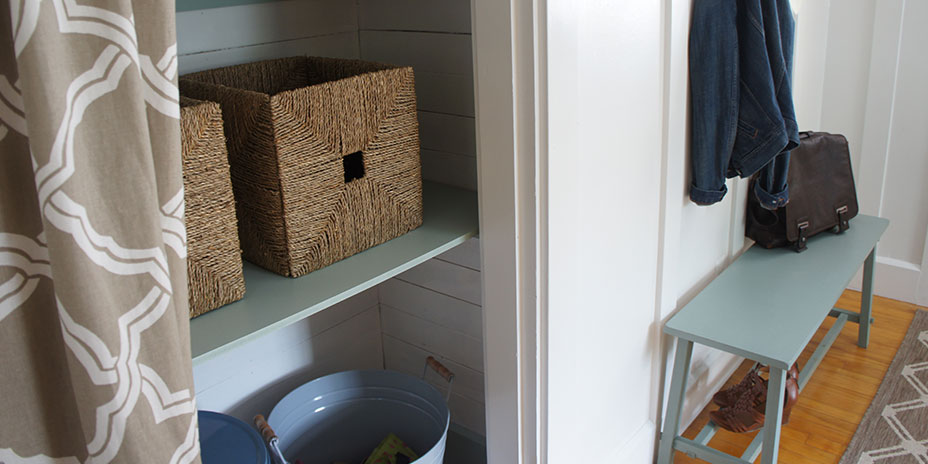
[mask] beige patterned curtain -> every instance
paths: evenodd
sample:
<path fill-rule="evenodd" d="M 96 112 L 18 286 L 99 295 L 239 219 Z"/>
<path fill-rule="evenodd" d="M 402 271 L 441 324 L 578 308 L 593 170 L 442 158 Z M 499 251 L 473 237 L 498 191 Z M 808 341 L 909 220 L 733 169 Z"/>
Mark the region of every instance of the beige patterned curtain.
<path fill-rule="evenodd" d="M 173 0 L 0 0 L 0 419 L 0 463 L 199 463 L 199 452 L 189 344 L 178 99 Z"/>

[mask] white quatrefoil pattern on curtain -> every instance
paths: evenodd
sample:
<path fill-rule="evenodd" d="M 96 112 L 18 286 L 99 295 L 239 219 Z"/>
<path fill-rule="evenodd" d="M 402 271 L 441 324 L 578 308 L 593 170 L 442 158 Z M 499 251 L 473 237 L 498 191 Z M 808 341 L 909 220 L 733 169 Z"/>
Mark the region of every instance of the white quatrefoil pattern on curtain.
<path fill-rule="evenodd" d="M 79 463 L 200 463 L 190 352 L 185 261 L 186 251 L 180 141 L 174 1 L 147 0 L 0 0 L 0 419 L 0 463 L 74 464 Z"/>

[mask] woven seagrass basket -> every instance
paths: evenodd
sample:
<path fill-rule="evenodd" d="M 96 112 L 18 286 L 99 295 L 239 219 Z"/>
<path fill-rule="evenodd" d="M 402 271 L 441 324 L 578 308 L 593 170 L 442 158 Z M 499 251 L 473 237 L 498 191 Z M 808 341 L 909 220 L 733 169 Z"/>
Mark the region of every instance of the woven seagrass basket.
<path fill-rule="evenodd" d="M 241 299 L 245 292 L 241 254 L 236 224 L 235 209 L 220 108 L 216 103 L 199 101 L 181 97 L 181 124 L 186 232 L 187 242 L 188 294 L 190 317 L 194 317 L 231 302 Z"/>
<path fill-rule="evenodd" d="M 418 130 L 413 69 L 353 60 L 305 57 L 294 57 L 226 67 L 187 75 L 180 80 L 182 95 L 221 103 L 239 222 L 239 235 L 246 259 L 279 274 L 298 277 L 403 234 L 422 224 L 422 201 Z"/>

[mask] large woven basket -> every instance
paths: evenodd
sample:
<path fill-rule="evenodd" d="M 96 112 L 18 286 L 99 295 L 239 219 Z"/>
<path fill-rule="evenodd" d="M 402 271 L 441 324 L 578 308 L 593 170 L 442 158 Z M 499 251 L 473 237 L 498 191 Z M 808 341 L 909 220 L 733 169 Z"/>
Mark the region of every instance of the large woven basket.
<path fill-rule="evenodd" d="M 181 124 L 187 249 L 188 291 L 190 317 L 194 317 L 228 303 L 241 299 L 245 292 L 240 245 L 237 232 L 234 202 L 220 108 L 216 103 L 198 101 L 181 97 Z"/>
<path fill-rule="evenodd" d="M 218 102 L 222 106 L 239 221 L 240 238 L 246 259 L 282 275 L 298 277 L 408 232 L 422 224 L 421 174 L 413 72 L 411 68 L 342 59 L 294 57 L 233 66 L 185 75 L 181 80 L 182 95 Z"/>

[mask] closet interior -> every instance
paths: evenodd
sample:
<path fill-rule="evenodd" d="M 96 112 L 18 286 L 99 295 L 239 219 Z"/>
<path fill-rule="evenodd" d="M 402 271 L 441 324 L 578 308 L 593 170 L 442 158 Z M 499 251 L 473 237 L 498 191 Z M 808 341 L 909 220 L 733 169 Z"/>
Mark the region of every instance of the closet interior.
<path fill-rule="evenodd" d="M 449 402 L 452 423 L 446 462 L 453 462 L 455 453 L 483 453 L 485 424 L 480 258 L 477 213 L 476 149 L 470 0 L 299 0 L 277 1 L 245 0 L 178 0 L 176 18 L 179 74 L 273 58 L 303 55 L 348 58 L 412 66 L 415 74 L 423 185 L 424 221 L 420 229 L 298 279 L 278 276 L 245 262 L 246 298 L 190 320 L 197 404 L 200 409 L 223 412 L 249 422 L 254 413 L 267 414 L 276 402 L 295 387 L 321 376 L 349 369 L 392 369 L 421 377 L 426 356 L 433 355 L 457 374 Z M 426 379 L 444 392 L 445 383 L 431 370 Z"/>

